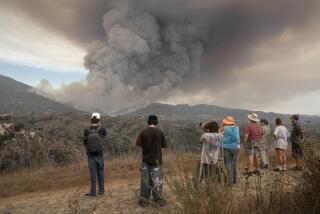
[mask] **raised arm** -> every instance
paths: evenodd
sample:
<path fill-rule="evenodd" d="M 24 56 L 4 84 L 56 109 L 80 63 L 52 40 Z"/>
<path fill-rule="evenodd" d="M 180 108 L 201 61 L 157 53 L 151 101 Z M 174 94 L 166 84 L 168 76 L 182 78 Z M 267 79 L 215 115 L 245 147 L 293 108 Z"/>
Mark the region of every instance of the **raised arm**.
<path fill-rule="evenodd" d="M 167 146 L 167 141 L 163 133 L 161 133 L 161 137 L 162 139 L 161 140 L 162 148 L 167 148 L 168 144 Z"/>

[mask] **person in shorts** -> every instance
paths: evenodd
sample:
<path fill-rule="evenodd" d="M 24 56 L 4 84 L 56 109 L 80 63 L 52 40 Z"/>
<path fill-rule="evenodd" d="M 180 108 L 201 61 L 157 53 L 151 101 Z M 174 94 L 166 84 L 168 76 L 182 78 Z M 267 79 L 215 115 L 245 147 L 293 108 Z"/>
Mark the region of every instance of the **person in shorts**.
<path fill-rule="evenodd" d="M 287 128 L 283 125 L 282 124 L 282 120 L 279 118 L 277 118 L 275 122 L 276 123 L 276 127 L 274 131 L 275 146 L 274 144 L 274 146 L 276 151 L 278 164 L 277 169 L 276 167 L 275 171 L 285 171 L 287 170 L 286 163 L 287 159 L 286 156 L 286 152 L 288 144 L 288 138 L 290 135 L 290 133 Z"/>
<path fill-rule="evenodd" d="M 246 126 L 244 131 L 245 133 L 244 137 L 245 147 L 246 152 L 248 156 L 248 170 L 247 174 L 249 176 L 247 177 L 252 176 L 253 173 L 259 175 L 260 175 L 259 164 L 259 154 L 261 151 L 261 142 L 263 134 L 263 131 L 261 126 L 259 122 L 260 121 L 257 114 L 253 113 L 249 115 L 248 116 L 249 120 L 249 124 Z M 252 169 L 255 167 L 255 170 Z"/>
<path fill-rule="evenodd" d="M 200 174 L 200 180 L 202 180 L 205 178 L 209 178 L 213 171 L 213 169 L 216 165 L 218 161 L 218 158 L 223 139 L 223 135 L 217 132 L 219 132 L 219 126 L 217 122 L 213 121 L 207 123 L 202 126 L 202 133 L 200 139 L 200 144 L 202 144 L 201 164 L 200 169 L 201 167 Z"/>
<path fill-rule="evenodd" d="M 299 115 L 294 115 L 291 117 L 292 127 L 292 131 L 290 139 L 291 139 L 292 145 L 292 155 L 295 160 L 296 164 L 296 166 L 292 169 L 299 171 L 303 170 L 303 152 L 301 146 L 304 136 L 304 132 L 300 122 L 299 121 Z"/>

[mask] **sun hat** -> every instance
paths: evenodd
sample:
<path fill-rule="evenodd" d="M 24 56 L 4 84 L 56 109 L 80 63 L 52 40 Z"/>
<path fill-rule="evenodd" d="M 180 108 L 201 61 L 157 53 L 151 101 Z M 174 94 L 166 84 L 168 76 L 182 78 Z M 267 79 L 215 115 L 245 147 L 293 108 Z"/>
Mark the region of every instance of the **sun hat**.
<path fill-rule="evenodd" d="M 252 121 L 259 122 L 260 121 L 257 114 L 256 113 L 252 113 L 248 115 L 248 118 Z"/>
<path fill-rule="evenodd" d="M 92 118 L 100 119 L 100 113 L 93 113 L 91 117 Z"/>
<path fill-rule="evenodd" d="M 234 125 L 235 124 L 235 120 L 232 116 L 228 116 L 223 120 L 223 124 L 228 125 Z"/>

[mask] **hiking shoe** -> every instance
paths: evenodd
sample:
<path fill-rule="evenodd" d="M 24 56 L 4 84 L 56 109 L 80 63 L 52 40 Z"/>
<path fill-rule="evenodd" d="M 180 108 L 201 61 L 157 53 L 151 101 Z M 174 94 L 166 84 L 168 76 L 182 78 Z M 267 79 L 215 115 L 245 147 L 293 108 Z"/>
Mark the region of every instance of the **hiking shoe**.
<path fill-rule="evenodd" d="M 86 193 L 85 196 L 92 197 L 96 197 L 96 194 L 88 193 Z"/>
<path fill-rule="evenodd" d="M 303 171 L 303 167 L 300 167 L 296 166 L 292 168 L 291 169 L 291 170 L 298 171 Z"/>
<path fill-rule="evenodd" d="M 138 203 L 140 207 L 144 208 L 148 206 L 148 204 L 145 200 L 141 199 L 140 199 Z"/>
<path fill-rule="evenodd" d="M 159 207 L 163 207 L 166 206 L 166 201 L 163 199 L 154 201 Z"/>
<path fill-rule="evenodd" d="M 249 172 L 245 173 L 247 179 L 254 174 L 252 173 L 254 172 Z"/>
<path fill-rule="evenodd" d="M 260 170 L 256 170 L 252 173 L 258 176 L 261 176 L 261 174 Z"/>

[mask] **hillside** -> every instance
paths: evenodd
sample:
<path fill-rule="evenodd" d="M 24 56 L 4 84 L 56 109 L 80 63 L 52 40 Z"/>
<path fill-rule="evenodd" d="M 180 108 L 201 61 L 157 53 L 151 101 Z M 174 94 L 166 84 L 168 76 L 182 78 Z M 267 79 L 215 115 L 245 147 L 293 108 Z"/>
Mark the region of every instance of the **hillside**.
<path fill-rule="evenodd" d="M 30 112 L 51 112 L 55 113 L 72 112 L 81 112 L 71 107 L 54 101 L 44 97 L 31 92 L 29 91 L 32 87 L 5 76 L 0 75 L 0 113 L 7 112 L 21 113 Z"/>
<path fill-rule="evenodd" d="M 248 110 L 228 108 L 212 105 L 207 105 L 203 104 L 199 105 L 192 105 L 194 106 L 184 104 L 176 105 L 172 105 L 157 103 L 155 103 L 148 106 L 126 114 L 126 116 L 132 116 L 141 117 L 146 116 L 149 114 L 156 114 L 162 118 L 174 120 L 178 119 L 181 120 L 195 120 L 204 121 L 212 119 L 215 120 L 220 120 L 226 116 L 231 115 L 235 117 L 238 122 L 242 123 L 247 122 L 247 115 L 251 113 L 252 111 Z M 264 118 L 270 121 L 274 121 L 276 117 L 280 117 L 289 122 L 290 115 L 282 114 L 272 112 L 254 111 L 254 112 L 258 114 L 260 118 Z M 313 116 L 303 115 L 300 120 L 305 123 L 320 124 L 320 116 Z"/>

